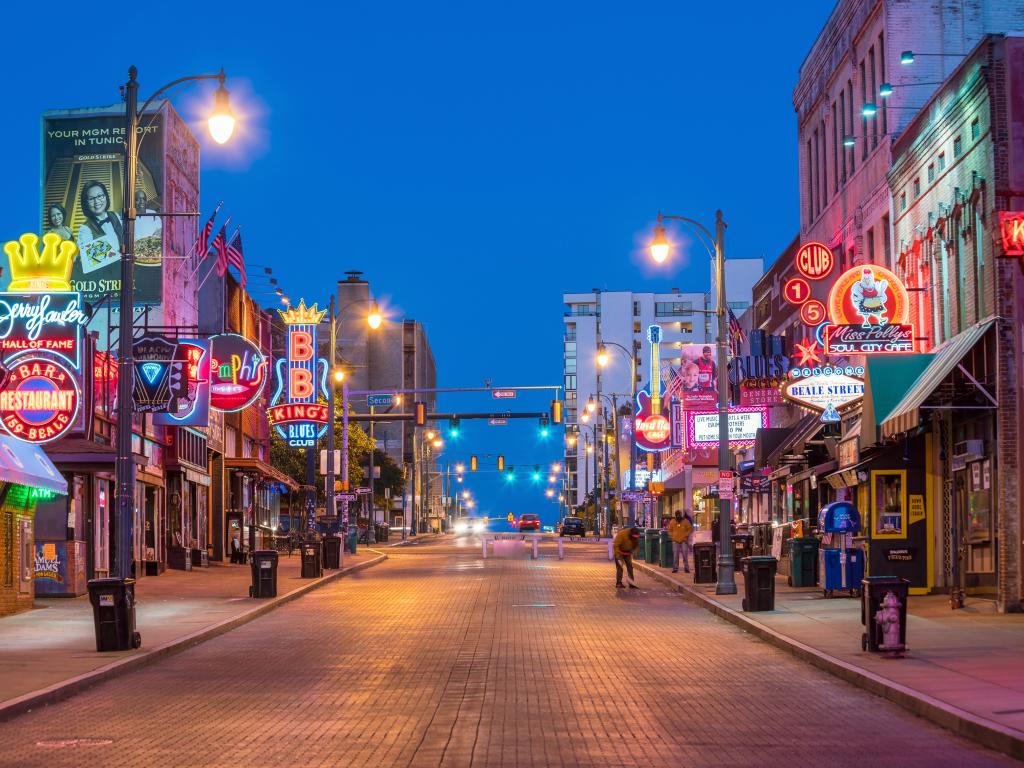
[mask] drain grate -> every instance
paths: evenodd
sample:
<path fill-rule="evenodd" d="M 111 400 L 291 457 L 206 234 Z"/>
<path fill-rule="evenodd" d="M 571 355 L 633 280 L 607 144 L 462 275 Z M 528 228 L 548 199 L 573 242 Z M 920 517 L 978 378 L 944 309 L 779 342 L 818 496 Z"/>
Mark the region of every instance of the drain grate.
<path fill-rule="evenodd" d="M 104 746 L 112 744 L 113 740 L 107 739 L 73 738 L 71 739 L 42 740 L 36 742 L 36 746 L 44 748 L 57 749 L 72 747 Z"/>

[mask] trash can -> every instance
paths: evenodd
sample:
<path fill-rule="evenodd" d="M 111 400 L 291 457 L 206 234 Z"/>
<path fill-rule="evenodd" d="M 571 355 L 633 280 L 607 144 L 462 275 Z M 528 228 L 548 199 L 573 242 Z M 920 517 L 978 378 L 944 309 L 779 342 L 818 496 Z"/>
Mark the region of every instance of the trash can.
<path fill-rule="evenodd" d="M 131 578 L 101 578 L 88 581 L 90 601 L 93 611 L 97 652 L 130 650 L 141 646 L 141 636 L 135 629 L 135 599 L 134 594 L 135 580 Z"/>
<path fill-rule="evenodd" d="M 349 554 L 355 555 L 356 553 L 358 541 L 358 531 L 354 526 L 348 531 L 347 538 L 347 550 Z"/>
<path fill-rule="evenodd" d="M 694 544 L 693 548 L 694 558 L 694 583 L 716 583 L 717 579 L 716 566 L 716 548 L 714 543 L 710 542 L 700 542 Z"/>
<path fill-rule="evenodd" d="M 861 588 L 861 584 L 864 577 L 864 551 L 854 548 L 827 548 L 822 551 L 825 569 L 825 576 L 823 590 L 825 597 L 831 597 L 836 591 L 848 591 L 851 596 L 859 596 Z"/>
<path fill-rule="evenodd" d="M 316 541 L 310 541 L 301 543 L 301 578 L 318 578 L 323 575 L 322 558 L 322 548 L 320 542 Z"/>
<path fill-rule="evenodd" d="M 862 650 L 879 652 L 881 643 L 881 630 L 876 621 L 876 614 L 879 610 L 886 595 L 893 592 L 900 604 L 900 643 L 906 648 L 906 627 L 907 605 L 910 581 L 899 577 L 887 576 L 869 576 L 862 579 L 861 618 L 866 631 L 862 635 Z"/>
<path fill-rule="evenodd" d="M 733 550 L 733 557 L 734 567 L 741 563 L 744 558 L 749 557 L 753 555 L 753 534 L 749 533 L 736 533 L 731 535 Z"/>
<path fill-rule="evenodd" d="M 819 578 L 819 570 L 818 557 L 819 541 L 813 537 L 799 537 L 790 539 L 790 556 L 791 560 L 790 567 L 791 572 L 788 578 L 788 585 L 792 587 L 813 587 L 817 585 Z"/>
<path fill-rule="evenodd" d="M 323 538 L 323 567 L 326 569 L 339 569 L 341 566 L 341 540 L 340 536 L 330 535 Z"/>
<path fill-rule="evenodd" d="M 249 592 L 251 598 L 271 598 L 277 596 L 277 572 L 279 553 L 275 550 L 257 550 L 252 552 L 250 561 L 252 576 L 252 582 Z"/>
<path fill-rule="evenodd" d="M 660 566 L 664 568 L 672 568 L 674 557 L 673 544 L 672 540 L 667 530 L 662 530 L 660 536 L 659 552 L 660 556 Z"/>
<path fill-rule="evenodd" d="M 646 539 L 647 529 L 642 527 L 637 527 L 636 530 L 639 535 L 639 538 L 637 542 L 637 546 L 634 552 L 634 556 L 636 560 L 646 560 Z"/>
<path fill-rule="evenodd" d="M 744 578 L 744 597 L 742 601 L 743 610 L 749 612 L 774 610 L 775 588 L 775 577 L 777 569 L 777 559 L 771 556 L 749 556 L 742 560 L 742 570 Z"/>
<path fill-rule="evenodd" d="M 657 564 L 659 556 L 660 529 L 650 528 L 646 531 L 644 560 L 649 564 Z"/>

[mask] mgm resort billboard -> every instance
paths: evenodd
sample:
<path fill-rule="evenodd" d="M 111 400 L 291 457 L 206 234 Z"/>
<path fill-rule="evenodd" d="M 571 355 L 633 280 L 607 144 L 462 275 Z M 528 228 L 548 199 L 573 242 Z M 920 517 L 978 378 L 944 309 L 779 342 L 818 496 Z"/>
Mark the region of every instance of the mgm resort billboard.
<path fill-rule="evenodd" d="M 53 232 L 76 243 L 79 252 L 71 276 L 72 290 L 81 292 L 85 301 L 94 305 L 106 296 L 110 306 L 118 306 L 124 223 L 124 145 L 125 121 L 123 107 L 46 112 L 42 121 L 42 232 Z M 195 239 L 196 221 L 191 217 L 162 218 L 158 213 L 195 211 L 198 204 L 198 145 L 183 121 L 165 101 L 141 117 L 138 130 L 139 161 L 135 181 L 135 304 L 154 305 L 161 303 L 164 258 L 185 256 Z"/>

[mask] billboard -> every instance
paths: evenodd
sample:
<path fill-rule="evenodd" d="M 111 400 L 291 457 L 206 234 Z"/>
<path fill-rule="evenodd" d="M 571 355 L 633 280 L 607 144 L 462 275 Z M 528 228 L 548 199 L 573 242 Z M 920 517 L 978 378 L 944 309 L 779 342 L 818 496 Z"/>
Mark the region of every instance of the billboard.
<path fill-rule="evenodd" d="M 731 408 L 728 413 L 729 443 L 731 447 L 753 445 L 758 428 L 768 428 L 768 414 L 766 408 Z M 689 447 L 708 447 L 717 446 L 719 442 L 719 415 L 717 411 L 709 412 L 687 412 L 688 439 L 687 443 Z"/>
<path fill-rule="evenodd" d="M 685 344 L 679 349 L 680 365 L 675 375 L 679 380 L 678 388 L 674 391 L 681 401 L 685 410 L 706 410 L 717 407 L 717 377 L 718 371 L 714 344 Z"/>
<path fill-rule="evenodd" d="M 86 303 L 96 303 L 106 296 L 113 307 L 118 305 L 123 237 L 124 116 L 121 107 L 114 110 L 78 110 L 45 113 L 42 128 L 43 164 L 43 201 L 41 217 L 44 232 L 54 232 L 78 245 L 79 253 L 71 274 L 72 290 L 81 292 Z M 141 306 L 161 303 L 164 242 L 161 213 L 169 203 L 165 174 L 164 109 L 144 115 L 138 130 L 139 161 L 136 178 L 135 204 L 137 211 L 135 230 L 135 303 Z M 194 188 L 198 189 L 198 167 L 196 163 Z M 195 210 L 177 205 L 177 210 Z"/>

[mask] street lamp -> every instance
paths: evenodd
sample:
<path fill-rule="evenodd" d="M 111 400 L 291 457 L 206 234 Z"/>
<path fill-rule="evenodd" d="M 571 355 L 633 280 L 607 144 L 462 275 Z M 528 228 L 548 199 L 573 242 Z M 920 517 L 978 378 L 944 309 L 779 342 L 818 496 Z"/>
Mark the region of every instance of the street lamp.
<path fill-rule="evenodd" d="M 113 564 L 116 576 L 123 579 L 131 576 L 136 465 L 132 453 L 133 431 L 132 427 L 134 376 L 133 340 L 134 334 L 134 268 L 135 222 L 137 215 L 135 204 L 136 175 L 138 162 L 138 126 L 142 116 L 155 99 L 179 84 L 204 80 L 217 80 L 219 84 L 212 113 L 208 124 L 215 142 L 224 143 L 229 139 L 234 127 L 223 70 L 216 74 L 194 75 L 177 79 L 161 87 L 138 108 L 137 68 L 133 64 L 128 71 L 128 80 L 124 87 L 125 112 L 123 196 L 123 225 L 120 297 L 118 367 L 118 415 L 115 468 L 117 484 L 116 495 L 116 523 Z"/>
<path fill-rule="evenodd" d="M 715 260 L 717 297 L 715 313 L 718 323 L 717 356 L 719 432 L 718 458 L 720 474 L 731 469 L 731 457 L 728 441 L 728 313 L 726 301 L 724 235 L 726 224 L 720 209 L 716 212 L 715 235 L 697 221 L 687 217 L 662 215 L 660 211 L 650 248 L 652 257 L 657 262 L 663 262 L 669 253 L 662 221 L 668 218 L 688 225 Z M 736 586 L 731 541 L 731 505 L 722 503 L 719 498 L 720 543 L 717 594 L 736 594 Z"/>
<path fill-rule="evenodd" d="M 371 310 L 367 317 L 367 321 L 370 328 L 374 330 L 378 329 L 381 325 L 383 321 L 383 317 L 376 301 L 374 301 L 372 305 Z"/>
<path fill-rule="evenodd" d="M 598 348 L 596 359 L 597 363 L 601 368 L 606 367 L 609 361 L 609 355 L 607 350 L 603 343 Z"/>

